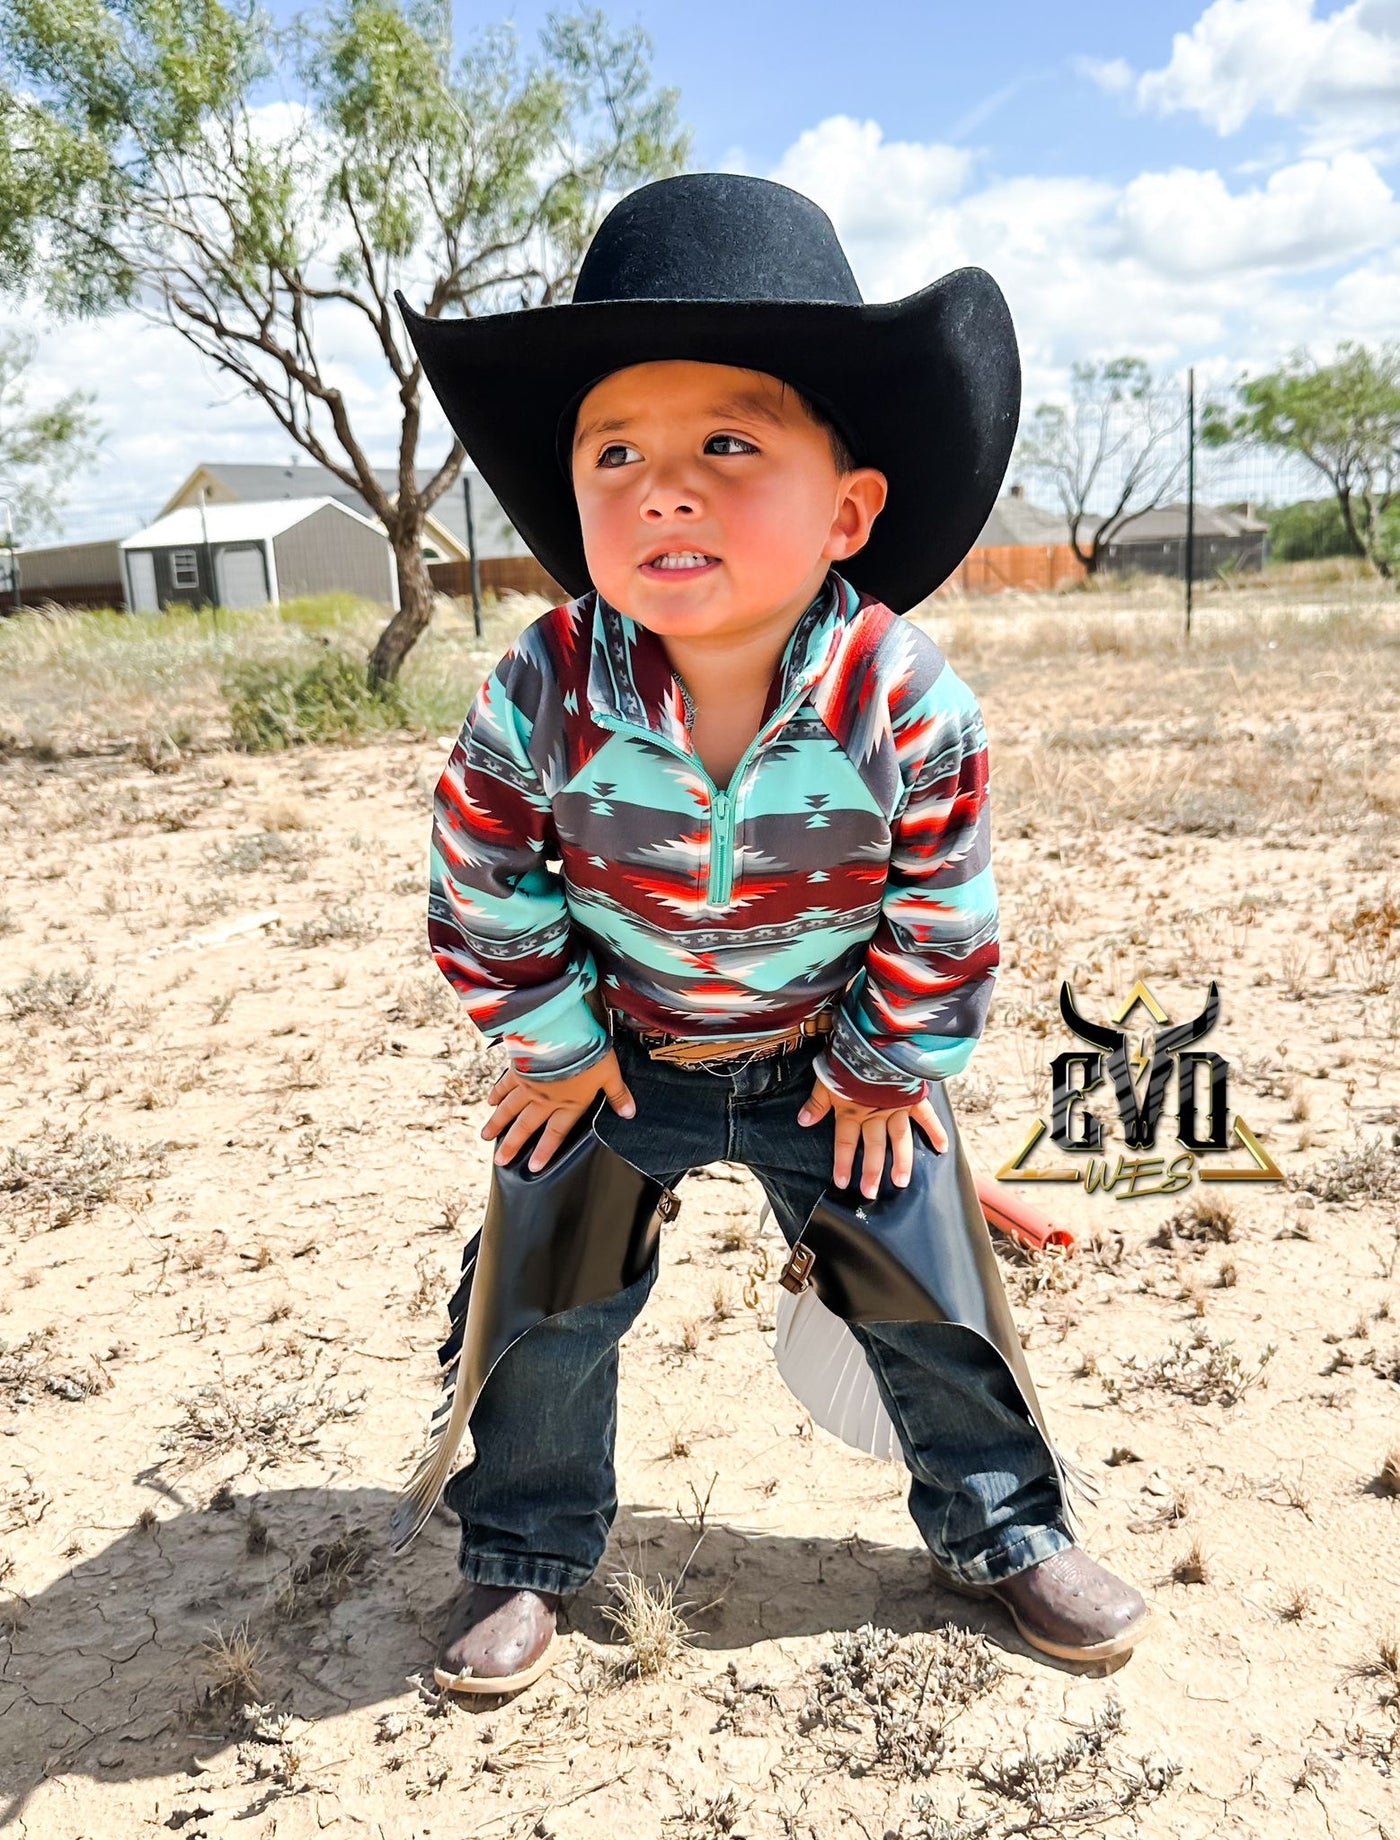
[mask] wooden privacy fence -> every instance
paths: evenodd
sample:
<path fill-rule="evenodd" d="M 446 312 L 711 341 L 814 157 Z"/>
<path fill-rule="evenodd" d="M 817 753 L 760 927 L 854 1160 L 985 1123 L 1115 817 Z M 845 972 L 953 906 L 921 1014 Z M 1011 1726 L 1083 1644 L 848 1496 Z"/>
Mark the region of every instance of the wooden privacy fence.
<path fill-rule="evenodd" d="M 937 592 L 941 594 L 960 592 L 970 595 L 987 595 L 1009 590 L 1030 591 L 1050 591 L 1083 581 L 1085 571 L 1070 545 L 1018 545 L 975 548 Z"/>
<path fill-rule="evenodd" d="M 521 557 L 483 558 L 479 564 L 482 594 L 498 594 L 506 592 L 544 596 L 554 605 L 561 605 L 570 598 L 532 556 Z M 436 590 L 454 597 L 469 598 L 471 591 L 471 571 L 469 561 L 429 563 L 429 576 Z"/>

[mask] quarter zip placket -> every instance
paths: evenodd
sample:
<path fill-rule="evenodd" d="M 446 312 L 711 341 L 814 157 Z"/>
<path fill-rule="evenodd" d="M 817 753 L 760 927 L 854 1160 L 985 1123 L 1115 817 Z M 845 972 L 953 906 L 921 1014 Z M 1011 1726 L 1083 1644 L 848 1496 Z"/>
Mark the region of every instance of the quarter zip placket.
<path fill-rule="evenodd" d="M 733 894 L 735 843 L 740 790 L 743 780 L 762 745 L 800 703 L 811 687 L 804 682 L 782 703 L 742 755 L 731 777 L 729 790 L 721 790 L 710 777 L 696 752 L 682 749 L 649 726 L 641 727 L 622 718 L 596 712 L 593 717 L 595 724 L 612 732 L 637 732 L 686 763 L 705 785 L 709 796 L 710 822 L 709 876 L 705 903 L 708 908 L 727 907 Z M 682 695 L 692 722 L 694 712 L 689 693 L 681 682 Z"/>

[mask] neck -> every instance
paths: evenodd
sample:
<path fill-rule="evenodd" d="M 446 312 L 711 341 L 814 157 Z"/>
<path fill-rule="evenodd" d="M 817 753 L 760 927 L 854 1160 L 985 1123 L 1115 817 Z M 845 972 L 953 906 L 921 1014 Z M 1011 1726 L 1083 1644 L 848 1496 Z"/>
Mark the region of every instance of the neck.
<path fill-rule="evenodd" d="M 669 662 L 698 701 L 734 694 L 756 684 L 767 692 L 791 635 L 823 584 L 828 570 L 825 563 L 818 578 L 792 601 L 755 621 L 741 634 L 692 638 L 667 634 L 662 641 Z"/>

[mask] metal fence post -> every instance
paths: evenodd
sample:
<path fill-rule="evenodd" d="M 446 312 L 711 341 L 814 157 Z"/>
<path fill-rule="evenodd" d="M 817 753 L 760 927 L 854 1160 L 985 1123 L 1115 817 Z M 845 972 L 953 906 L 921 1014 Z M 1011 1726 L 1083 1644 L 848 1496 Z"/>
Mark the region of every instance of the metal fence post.
<path fill-rule="evenodd" d="M 474 632 L 477 637 L 481 637 L 483 632 L 481 612 L 481 586 L 480 567 L 475 532 L 470 471 L 464 467 L 463 476 L 463 485 L 466 531 L 469 554 L 470 579 Z"/>

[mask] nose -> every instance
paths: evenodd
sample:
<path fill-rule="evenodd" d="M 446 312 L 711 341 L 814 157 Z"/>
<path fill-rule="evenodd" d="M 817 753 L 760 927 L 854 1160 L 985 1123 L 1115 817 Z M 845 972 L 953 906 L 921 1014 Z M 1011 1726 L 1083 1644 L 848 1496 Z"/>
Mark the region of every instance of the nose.
<path fill-rule="evenodd" d="M 654 522 L 663 522 L 673 518 L 697 518 L 702 512 L 701 499 L 692 482 L 685 479 L 679 468 L 656 468 L 647 483 L 640 507 L 642 518 Z"/>

